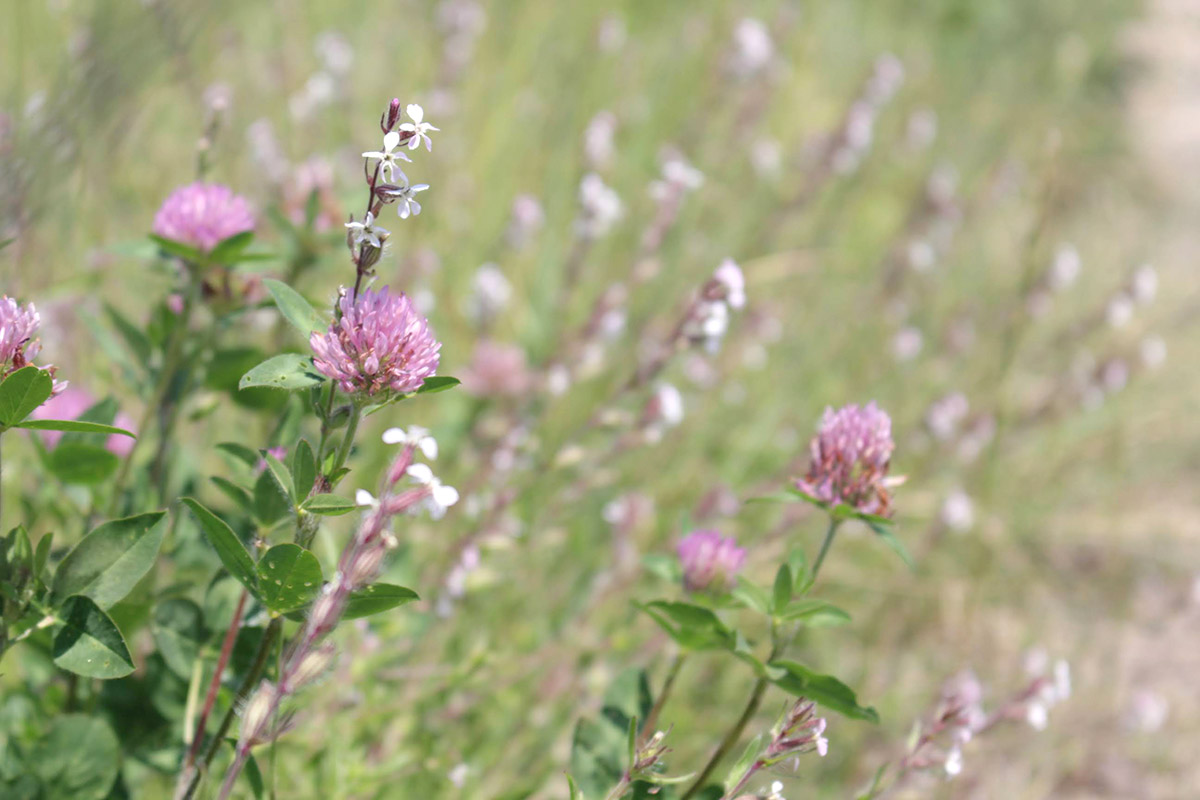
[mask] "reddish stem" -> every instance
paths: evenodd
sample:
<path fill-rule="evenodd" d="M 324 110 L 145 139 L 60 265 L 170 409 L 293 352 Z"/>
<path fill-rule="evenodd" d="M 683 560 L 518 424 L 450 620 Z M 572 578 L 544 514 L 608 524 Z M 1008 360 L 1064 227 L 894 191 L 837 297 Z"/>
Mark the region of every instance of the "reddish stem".
<path fill-rule="evenodd" d="M 202 743 L 208 718 L 214 706 L 223 673 L 229 661 L 240 625 L 248 593 L 244 588 L 240 594 L 230 625 L 225 634 L 217 664 L 209 686 L 204 705 L 186 759 L 185 772 L 193 767 Z"/>

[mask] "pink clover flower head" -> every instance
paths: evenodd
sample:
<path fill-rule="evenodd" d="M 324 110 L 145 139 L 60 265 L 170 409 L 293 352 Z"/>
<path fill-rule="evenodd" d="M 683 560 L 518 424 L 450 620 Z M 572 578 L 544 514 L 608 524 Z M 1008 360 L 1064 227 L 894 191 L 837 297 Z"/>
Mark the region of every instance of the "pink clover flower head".
<path fill-rule="evenodd" d="M 827 409 L 818 432 L 810 444 L 812 462 L 805 477 L 797 481 L 797 488 L 808 496 L 831 506 L 845 504 L 862 513 L 889 517 L 892 503 L 887 489 L 887 475 L 894 444 L 892 437 L 890 417 L 872 402 L 864 407 L 852 404 L 837 410 Z"/>
<path fill-rule="evenodd" d="M 420 388 L 427 378 L 434 375 L 439 363 L 440 342 L 435 339 L 426 318 L 417 311 L 409 297 L 403 293 L 393 294 L 385 286 L 381 291 L 363 290 L 355 299 L 344 292 L 339 302 L 342 318 L 333 322 L 327 332 L 314 332 L 310 339 L 316 370 L 336 382 L 345 393 L 373 396 L 392 392 L 411 393 Z"/>
<path fill-rule="evenodd" d="M 30 366 L 40 351 L 40 342 L 35 338 L 40 322 L 40 316 L 33 304 L 29 303 L 23 306 L 13 299 L 6 296 L 0 296 L 0 378 L 6 377 L 10 374 L 26 366 Z M 67 381 L 53 380 L 52 396 L 61 393 L 67 386 Z M 39 367 L 49 372 L 53 379 L 56 370 L 51 364 Z"/>
<path fill-rule="evenodd" d="M 177 189 L 168 196 L 155 216 L 153 232 L 163 238 L 193 246 L 203 252 L 210 252 L 222 241 L 240 233 L 253 230 L 255 226 L 255 218 L 246 199 L 224 185 L 196 182 Z"/>
<path fill-rule="evenodd" d="M 677 552 L 683 569 L 683 578 L 685 589 L 691 592 L 711 591 L 729 591 L 735 584 L 737 575 L 745 562 L 746 550 L 738 547 L 733 537 L 723 538 L 718 532 L 710 530 L 697 530 L 684 537 L 678 544 Z"/>
<path fill-rule="evenodd" d="M 66 388 L 54 395 L 30 414 L 33 420 L 77 420 L 96 403 L 95 398 L 86 390 L 72 386 Z M 107 450 L 120 458 L 124 458 L 132 451 L 134 440 L 123 435 L 113 434 L 107 438 L 104 445 Z M 48 449 L 55 449 L 64 434 L 60 431 L 39 431 L 38 434 Z M 133 431 L 134 421 L 126 414 L 118 411 L 112 424 L 123 429 Z"/>
<path fill-rule="evenodd" d="M 0 298 L 0 361 L 3 365 L 3 375 L 29 364 L 36 356 L 40 349 L 40 343 L 34 338 L 40 323 L 40 316 L 32 303 L 22 306 L 13 299 L 6 296 Z"/>

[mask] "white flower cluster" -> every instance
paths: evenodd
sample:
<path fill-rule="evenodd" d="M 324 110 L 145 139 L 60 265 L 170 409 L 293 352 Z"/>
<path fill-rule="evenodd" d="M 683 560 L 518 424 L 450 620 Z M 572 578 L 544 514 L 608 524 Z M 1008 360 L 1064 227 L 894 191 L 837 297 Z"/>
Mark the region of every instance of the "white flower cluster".
<path fill-rule="evenodd" d="M 710 353 L 716 353 L 728 328 L 731 311 L 743 308 L 746 302 L 745 279 L 740 266 L 728 257 L 718 266 L 684 326 L 683 333 L 690 340 L 701 343 Z"/>
<path fill-rule="evenodd" d="M 449 508 L 459 501 L 459 493 L 454 487 L 443 484 L 434 474 L 428 464 L 414 463 L 407 467 L 405 473 L 414 484 L 429 489 L 428 493 L 413 510 L 418 511 L 422 510 L 427 511 L 432 519 L 437 520 L 441 519 Z M 410 447 L 419 452 L 430 460 L 436 459 L 438 452 L 438 445 L 427 429 L 417 426 L 410 426 L 407 430 L 400 428 L 390 428 L 383 433 L 382 440 L 386 444 Z M 360 506 L 376 507 L 379 502 L 368 490 L 360 489 L 356 494 L 356 503 Z"/>

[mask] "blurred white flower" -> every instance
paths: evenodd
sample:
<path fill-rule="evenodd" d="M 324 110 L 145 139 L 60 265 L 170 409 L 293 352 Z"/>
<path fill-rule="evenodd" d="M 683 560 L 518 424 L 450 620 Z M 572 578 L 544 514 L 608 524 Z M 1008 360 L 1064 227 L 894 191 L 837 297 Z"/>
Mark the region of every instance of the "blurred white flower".
<path fill-rule="evenodd" d="M 576 223 L 577 231 L 586 238 L 597 238 L 607 233 L 622 216 L 624 212 L 623 204 L 616 192 L 604 183 L 600 176 L 594 173 L 588 173 L 581 181 L 579 196 L 581 214 Z"/>
<path fill-rule="evenodd" d="M 386 444 L 411 446 L 421 451 L 425 457 L 431 460 L 436 460 L 438 453 L 438 445 L 436 439 L 430 435 L 430 430 L 419 426 L 413 425 L 407 429 L 396 427 L 386 429 L 382 435 L 382 441 Z"/>
<path fill-rule="evenodd" d="M 733 33 L 733 46 L 729 64 L 734 74 L 744 78 L 750 77 L 766 68 L 771 62 L 774 56 L 775 48 L 767 26 L 760 20 L 752 18 L 743 18 L 735 26 Z"/>
<path fill-rule="evenodd" d="M 956 489 L 946 496 L 943 502 L 939 517 L 943 524 L 952 531 L 959 532 L 964 532 L 971 529 L 975 522 L 974 506 L 970 496 L 960 489 Z"/>
<path fill-rule="evenodd" d="M 1167 354 L 1167 347 L 1165 341 L 1157 336 L 1149 336 L 1142 340 L 1139 346 L 1139 358 L 1143 366 L 1148 369 L 1155 369 L 1159 367 L 1165 362 Z"/>
<path fill-rule="evenodd" d="M 1063 243 L 1059 246 L 1053 259 L 1046 281 L 1049 288 L 1055 291 L 1060 291 L 1067 288 L 1075 282 L 1081 271 L 1081 257 L 1073 245 Z"/>
<path fill-rule="evenodd" d="M 1116 329 L 1123 327 L 1132 319 L 1134 312 L 1134 304 L 1132 299 L 1122 291 L 1110 299 L 1106 308 L 1105 317 L 1109 326 Z"/>
<path fill-rule="evenodd" d="M 1158 285 L 1158 275 L 1153 266 L 1147 264 L 1140 267 L 1134 272 L 1130 284 L 1130 292 L 1134 301 L 1139 304 L 1144 305 L 1151 303 L 1156 297 Z"/>
<path fill-rule="evenodd" d="M 906 326 L 898 331 L 892 338 L 892 349 L 894 357 L 901 362 L 911 361 L 921 352 L 923 345 L 923 335 L 919 329 L 914 326 Z"/>
<path fill-rule="evenodd" d="M 430 493 L 421 502 L 419 507 L 427 511 L 432 519 L 439 520 L 444 516 L 448 508 L 459 501 L 459 493 L 455 488 L 444 484 L 433 474 L 430 466 L 420 463 L 409 465 L 406 473 L 414 483 L 430 488 Z"/>
<path fill-rule="evenodd" d="M 467 313 L 478 324 L 484 324 L 493 319 L 508 306 L 513 292 L 511 284 L 497 265 L 493 263 L 485 263 L 477 269 L 472 281 L 471 292 L 467 300 Z"/>
<path fill-rule="evenodd" d="M 593 116 L 586 127 L 584 133 L 584 152 L 586 160 L 592 169 L 604 169 L 611 164 L 615 156 L 615 146 L 614 141 L 617 122 L 616 116 L 611 111 L 603 110 Z"/>

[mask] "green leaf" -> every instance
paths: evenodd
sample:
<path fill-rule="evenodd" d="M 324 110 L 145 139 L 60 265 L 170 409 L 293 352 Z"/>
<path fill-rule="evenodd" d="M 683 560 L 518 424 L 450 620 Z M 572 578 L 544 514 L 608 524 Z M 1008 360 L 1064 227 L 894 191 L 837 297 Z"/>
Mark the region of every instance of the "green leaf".
<path fill-rule="evenodd" d="M 285 283 L 272 279 L 264 279 L 263 284 L 271 295 L 276 305 L 285 318 L 302 333 L 306 335 L 318 331 L 325 331 L 329 326 L 328 320 L 316 311 L 306 299 Z"/>
<path fill-rule="evenodd" d="M 242 251 L 253 241 L 254 235 L 253 231 L 245 231 L 229 237 L 219 242 L 209 255 L 209 261 L 219 264 L 228 265 L 236 263 Z"/>
<path fill-rule="evenodd" d="M 50 397 L 53 387 L 53 381 L 49 373 L 32 366 L 26 366 L 8 375 L 0 385 L 0 428 L 9 428 L 22 421 L 34 410 Z"/>
<path fill-rule="evenodd" d="M 879 723 L 879 717 L 874 708 L 860 706 L 854 691 L 833 676 L 820 674 L 797 662 L 788 660 L 776 660 L 767 665 L 771 678 L 771 682 L 795 696 L 805 696 L 819 704 L 853 718 L 865 720 L 875 723 Z"/>
<path fill-rule="evenodd" d="M 322 585 L 323 579 L 319 562 L 312 553 L 295 544 L 287 543 L 271 547 L 260 559 L 257 566 L 259 596 L 270 609 L 278 613 L 285 613 L 302 607 L 314 598 Z"/>
<path fill-rule="evenodd" d="M 246 514 L 253 516 L 254 512 L 254 502 L 249 491 L 226 479 L 219 476 L 213 476 L 209 479 Z"/>
<path fill-rule="evenodd" d="M 34 576 L 45 583 L 48 583 L 45 573 L 53 541 L 53 532 L 48 532 L 39 539 L 34 553 L 32 567 Z"/>
<path fill-rule="evenodd" d="M 216 448 L 231 455 L 246 465 L 252 468 L 256 467 L 259 460 L 259 455 L 257 451 L 240 443 L 230 442 L 223 442 L 216 445 Z"/>
<path fill-rule="evenodd" d="M 905 545 L 894 535 L 890 525 L 872 521 L 866 523 L 885 544 L 897 554 L 910 570 L 915 569 L 915 564 Z"/>
<path fill-rule="evenodd" d="M 655 620 L 680 646 L 690 650 L 722 649 L 731 650 L 736 646 L 736 635 L 711 610 L 691 604 L 680 602 L 655 601 L 648 604 L 638 606 Z"/>
<path fill-rule="evenodd" d="M 416 390 L 416 395 L 435 393 L 445 391 L 461 384 L 460 380 L 456 378 L 447 376 L 431 376 L 424 381 L 421 387 Z"/>
<path fill-rule="evenodd" d="M 783 621 L 803 620 L 808 627 L 823 627 L 841 625 L 850 622 L 851 618 L 847 612 L 827 602 L 819 600 L 799 600 L 790 604 L 777 614 L 778 618 Z"/>
<path fill-rule="evenodd" d="M 383 583 L 377 583 L 350 594 L 343 616 L 344 619 L 354 619 L 377 614 L 420 599 L 418 594 L 412 590 L 401 586 Z"/>
<path fill-rule="evenodd" d="M 267 471 L 263 471 L 257 478 L 253 489 L 254 507 L 254 516 L 261 525 L 270 526 L 290 515 L 293 508 L 290 499 L 280 486 L 278 481 Z"/>
<path fill-rule="evenodd" d="M 87 596 L 103 609 L 108 609 L 128 594 L 154 564 L 166 530 L 166 515 L 162 510 L 104 523 L 88 534 L 75 546 L 58 567 L 53 586 L 53 596 L 56 602 L 73 595 Z"/>
<path fill-rule="evenodd" d="M 318 494 L 310 497 L 300 506 L 306 511 L 319 515 L 334 516 L 349 513 L 357 508 L 356 503 L 347 498 L 332 494 Z"/>
<path fill-rule="evenodd" d="M 112 325 L 117 331 L 134 357 L 135 362 L 144 368 L 150 363 L 153 346 L 149 339 L 141 329 L 124 316 L 114 307 L 106 303 L 104 309 Z"/>
<path fill-rule="evenodd" d="M 790 567 L 785 563 L 780 566 L 777 572 L 773 587 L 772 600 L 772 610 L 776 615 L 788 604 L 792 596 L 794 585 Z"/>
<path fill-rule="evenodd" d="M 122 677 L 134 672 L 134 665 L 128 649 L 118 628 L 91 598 L 80 595 L 68 597 L 58 613 L 62 625 L 53 641 L 53 662 L 64 669 L 86 677 L 109 679 Z"/>
<path fill-rule="evenodd" d="M 568 782 L 569 794 L 569 800 L 584 800 L 584 796 L 583 796 L 571 775 L 569 774 L 565 776 Z"/>
<path fill-rule="evenodd" d="M 196 248 L 181 242 L 177 242 L 151 233 L 148 238 L 157 245 L 160 251 L 169 256 L 177 257 L 189 262 L 198 263 L 204 260 L 204 255 Z"/>
<path fill-rule="evenodd" d="M 239 388 L 264 387 L 291 391 L 309 388 L 323 384 L 327 379 L 316 370 L 311 356 L 294 353 L 287 353 L 270 358 L 245 373 L 239 381 Z"/>
<path fill-rule="evenodd" d="M 771 597 L 765 589 L 748 581 L 742 580 L 731 592 L 731 596 L 744 606 L 761 614 L 771 614 Z"/>
<path fill-rule="evenodd" d="M 63 483 L 89 485 L 102 482 L 111 476 L 119 466 L 119 458 L 103 446 L 74 442 L 62 443 L 47 455 L 47 467 Z"/>
<path fill-rule="evenodd" d="M 291 471 L 293 476 L 295 496 L 298 500 L 303 501 L 308 498 L 314 489 L 317 473 L 315 455 L 307 440 L 301 439 L 294 448 L 291 461 Z"/>
<path fill-rule="evenodd" d="M 263 448 L 259 453 L 267 465 L 268 471 L 272 474 L 281 492 L 295 504 L 296 500 L 294 492 L 293 479 L 290 470 L 276 457 Z"/>
<path fill-rule="evenodd" d="M 682 568 L 678 559 L 674 557 L 659 553 L 643 555 L 642 565 L 646 570 L 670 583 L 678 583 L 682 581 Z"/>
<path fill-rule="evenodd" d="M 137 439 L 135 434 L 122 428 L 91 422 L 76 420 L 46 420 L 26 420 L 13 426 L 25 429 L 36 430 L 49 430 L 80 433 L 89 433 L 121 435 Z"/>
<path fill-rule="evenodd" d="M 198 605 L 189 599 L 176 597 L 168 599 L 159 604 L 155 610 L 152 627 L 154 639 L 163 658 L 172 671 L 182 678 L 188 679 L 206 638 L 203 612 Z"/>
<path fill-rule="evenodd" d="M 724 783 L 725 786 L 733 787 L 742 778 L 757 758 L 763 747 L 765 735 L 760 733 L 749 741 L 739 758 L 731 768 Z"/>
<path fill-rule="evenodd" d="M 216 550 L 221 562 L 233 577 L 253 592 L 257 592 L 257 580 L 254 563 L 249 553 L 230 527 L 222 520 L 193 498 L 182 498 L 182 502 L 188 506 L 196 517 L 206 537 Z"/>
<path fill-rule="evenodd" d="M 99 800 L 108 797 L 119 771 L 120 755 L 118 739 L 108 724 L 102 718 L 78 714 L 66 714 L 53 719 L 47 732 L 30 753 L 29 764 L 43 785 L 43 791 L 37 795 L 42 800 Z"/>

